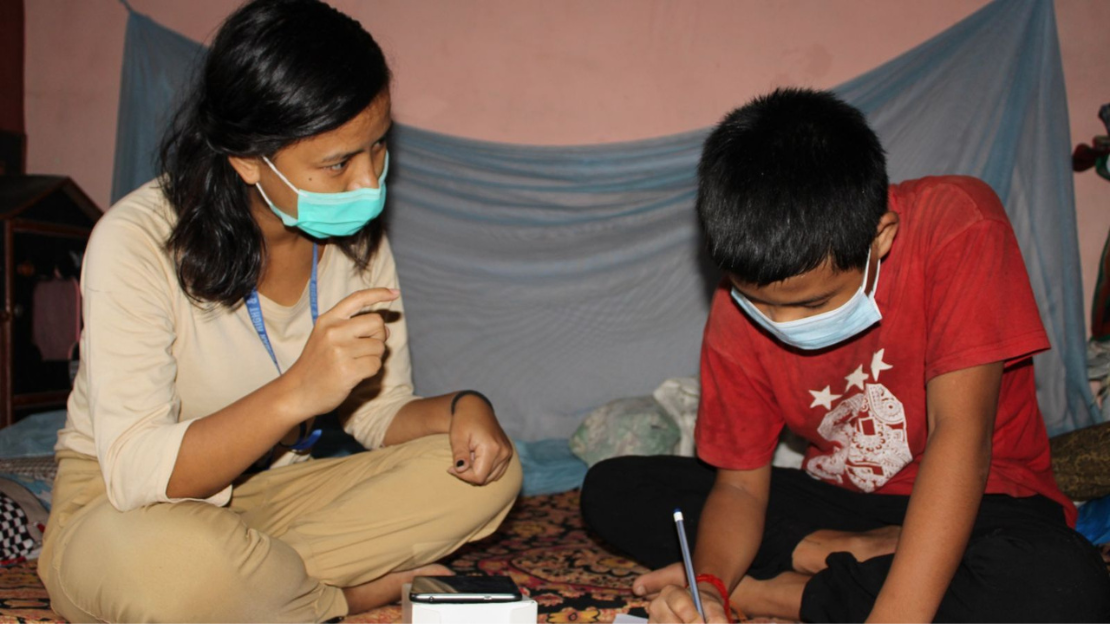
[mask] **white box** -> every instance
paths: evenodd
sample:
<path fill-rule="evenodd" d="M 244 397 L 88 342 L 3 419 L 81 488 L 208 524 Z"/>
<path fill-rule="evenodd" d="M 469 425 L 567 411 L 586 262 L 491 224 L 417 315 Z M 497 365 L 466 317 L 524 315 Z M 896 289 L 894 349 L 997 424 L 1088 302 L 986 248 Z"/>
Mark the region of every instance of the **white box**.
<path fill-rule="evenodd" d="M 412 602 L 409 597 L 410 584 L 406 583 L 402 588 L 402 622 L 414 624 L 536 624 L 538 617 L 537 603 L 531 599 L 510 602 L 465 604 L 451 603 L 432 603 Z"/>

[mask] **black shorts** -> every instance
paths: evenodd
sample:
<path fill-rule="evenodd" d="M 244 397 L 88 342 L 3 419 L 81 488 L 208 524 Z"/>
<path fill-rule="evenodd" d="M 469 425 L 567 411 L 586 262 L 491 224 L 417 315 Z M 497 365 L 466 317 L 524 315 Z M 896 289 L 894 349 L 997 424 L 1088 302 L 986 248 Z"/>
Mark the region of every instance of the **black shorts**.
<path fill-rule="evenodd" d="M 965 554 L 934 619 L 939 622 L 1110 622 L 1110 578 L 1100 555 L 1086 539 L 1067 526 L 1061 506 L 1041 496 L 1022 498 L 985 494 Z M 690 537 L 695 538 L 702 508 L 715 479 L 715 469 L 690 457 L 620 457 L 600 463 L 590 469 L 582 489 L 582 511 L 587 524 L 604 540 L 649 567 L 656 568 L 681 560 L 671 512 L 682 507 Z M 863 531 L 903 523 L 909 496 L 857 493 L 813 479 L 800 470 L 774 468 L 763 539 L 748 574 L 765 580 L 792 569 L 793 550 L 806 535 L 821 529 Z M 858 561 L 848 552 L 830 554 L 826 569 L 811 578 L 804 591 L 801 610 L 802 620 L 817 622 L 860 622 L 866 619 L 886 578 L 894 555 Z"/>

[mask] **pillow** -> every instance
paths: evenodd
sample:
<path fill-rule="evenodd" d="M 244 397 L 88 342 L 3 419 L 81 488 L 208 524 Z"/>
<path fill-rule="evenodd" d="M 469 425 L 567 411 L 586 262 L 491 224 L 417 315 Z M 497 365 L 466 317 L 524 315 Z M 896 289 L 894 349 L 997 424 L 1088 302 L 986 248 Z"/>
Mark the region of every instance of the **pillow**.
<path fill-rule="evenodd" d="M 48 512 L 39 500 L 29 491 L 14 481 L 0 478 L 0 566 L 10 566 L 21 562 L 29 558 L 36 558 L 42 543 L 42 539 L 48 518 Z"/>
<path fill-rule="evenodd" d="M 608 458 L 627 455 L 650 455 L 671 454 L 682 436 L 679 427 L 674 420 L 653 397 L 635 397 L 615 400 L 591 412 L 571 437 L 569 445 L 572 452 L 590 466 Z"/>

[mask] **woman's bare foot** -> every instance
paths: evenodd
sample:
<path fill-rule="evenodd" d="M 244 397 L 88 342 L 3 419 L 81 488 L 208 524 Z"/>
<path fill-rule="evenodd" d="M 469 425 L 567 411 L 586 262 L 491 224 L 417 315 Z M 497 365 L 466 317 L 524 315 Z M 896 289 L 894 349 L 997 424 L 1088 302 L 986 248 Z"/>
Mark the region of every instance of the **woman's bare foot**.
<path fill-rule="evenodd" d="M 393 572 L 374 580 L 354 587 L 344 588 L 343 592 L 348 604 L 348 615 L 355 615 L 382 606 L 398 602 L 401 598 L 401 589 L 403 584 L 411 582 L 415 576 L 451 576 L 455 573 L 441 564 L 430 564 L 410 570 Z"/>
<path fill-rule="evenodd" d="M 637 596 L 647 598 L 654 598 L 666 585 L 686 586 L 685 572 L 682 563 L 677 562 L 637 577 L 633 582 L 633 593 Z"/>
<path fill-rule="evenodd" d="M 796 547 L 793 553 L 793 567 L 795 571 L 805 574 L 812 575 L 826 568 L 826 559 L 832 552 L 851 552 L 858 561 L 865 561 L 874 557 L 894 553 L 900 536 L 901 526 L 892 525 L 862 532 L 855 532 L 828 530 L 819 530 L 805 537 Z"/>

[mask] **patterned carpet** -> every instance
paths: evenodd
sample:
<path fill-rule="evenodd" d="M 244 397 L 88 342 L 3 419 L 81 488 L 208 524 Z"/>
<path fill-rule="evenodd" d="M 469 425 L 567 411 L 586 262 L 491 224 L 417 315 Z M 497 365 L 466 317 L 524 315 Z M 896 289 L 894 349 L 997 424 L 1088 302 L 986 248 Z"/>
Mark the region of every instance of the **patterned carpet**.
<path fill-rule="evenodd" d="M 65 622 L 50 610 L 47 594 L 36 574 L 35 562 L 26 562 L 0 571 L 0 622 Z"/>
<path fill-rule="evenodd" d="M 633 614 L 647 616 L 642 610 L 643 602 L 631 595 L 631 578 L 648 570 L 608 551 L 586 532 L 578 507 L 578 490 L 560 494 L 522 498 L 495 535 L 465 547 L 444 563 L 460 574 L 508 575 L 538 604 L 539 622 L 611 622 L 618 613 L 641 607 Z M 401 606 L 392 606 L 347 619 L 348 623 L 400 622 Z"/>
<path fill-rule="evenodd" d="M 608 551 L 586 532 L 578 508 L 578 491 L 559 494 L 522 498 L 495 535 L 460 550 L 445 563 L 461 574 L 501 574 L 511 576 L 518 585 L 538 603 L 539 622 L 611 622 L 617 614 L 639 607 L 633 614 L 644 616 L 643 603 L 630 594 L 631 578 L 647 569 Z M 46 593 L 36 575 L 34 562 L 28 562 L 0 571 L 0 623 L 19 622 L 63 622 L 50 609 Z M 400 622 L 401 605 L 393 605 L 344 620 L 353 623 Z"/>
<path fill-rule="evenodd" d="M 611 622 L 617 614 L 632 609 L 635 615 L 645 616 L 644 603 L 630 594 L 631 578 L 647 569 L 609 551 L 585 530 L 578 508 L 578 491 L 559 494 L 521 498 L 496 535 L 463 548 L 445 563 L 461 574 L 502 574 L 511 576 L 518 585 L 538 603 L 539 622 Z M 27 562 L 0 571 L 0 624 L 19 622 L 64 622 L 50 610 L 47 595 L 36 575 L 35 562 Z M 344 620 L 353 623 L 385 623 L 400 622 L 401 605 L 393 605 Z M 1110 546 L 1103 546 L 1103 554 L 1110 572 Z"/>

